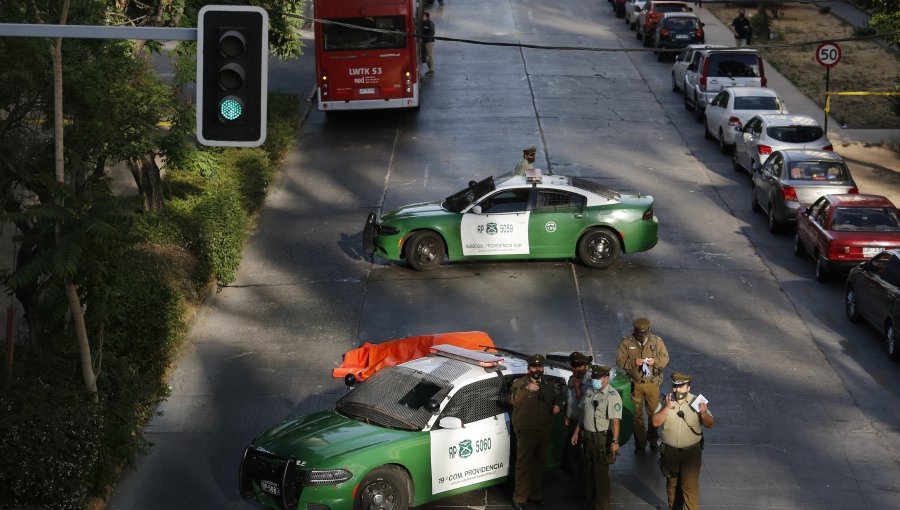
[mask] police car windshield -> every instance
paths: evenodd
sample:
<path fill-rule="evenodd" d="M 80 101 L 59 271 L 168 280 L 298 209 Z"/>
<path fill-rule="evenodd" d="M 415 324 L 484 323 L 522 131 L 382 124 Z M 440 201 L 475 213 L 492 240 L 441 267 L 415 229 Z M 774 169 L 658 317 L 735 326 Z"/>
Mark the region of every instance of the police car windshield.
<path fill-rule="evenodd" d="M 451 384 L 427 374 L 403 366 L 396 366 L 382 369 L 348 393 L 337 402 L 335 409 L 345 416 L 371 424 L 388 428 L 407 430 L 422 430 L 434 414 L 426 408 L 431 398 L 441 402 L 452 388 Z"/>
<path fill-rule="evenodd" d="M 441 204 L 444 209 L 450 212 L 454 212 L 459 213 L 466 207 L 477 199 L 494 190 L 495 186 L 493 177 L 489 177 L 479 182 L 470 181 L 468 186 L 462 190 L 447 197 Z"/>

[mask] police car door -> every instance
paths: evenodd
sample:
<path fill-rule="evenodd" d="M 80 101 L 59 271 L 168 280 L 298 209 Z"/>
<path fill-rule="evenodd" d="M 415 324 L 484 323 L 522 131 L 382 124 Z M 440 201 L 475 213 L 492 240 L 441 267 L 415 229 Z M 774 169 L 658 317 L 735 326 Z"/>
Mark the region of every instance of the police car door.
<path fill-rule="evenodd" d="M 437 494 L 507 476 L 509 472 L 510 456 L 510 426 L 508 415 L 500 406 L 505 386 L 501 377 L 495 374 L 490 377 L 462 387 L 451 399 L 440 415 L 436 424 L 430 433 L 432 493 Z M 449 417 L 460 419 L 464 427 L 454 428 L 443 428 L 439 425 L 442 419 Z"/>
<path fill-rule="evenodd" d="M 565 257 L 574 256 L 577 240 L 585 225 L 584 205 L 586 201 L 585 197 L 577 194 L 562 190 L 538 188 L 535 203 L 529 219 L 529 235 L 531 254 L 548 257 Z"/>
<path fill-rule="evenodd" d="M 462 216 L 460 232 L 463 256 L 514 255 L 530 254 L 528 231 L 529 207 L 531 200 L 531 187 L 523 187 L 496 191 L 483 199 Z"/>

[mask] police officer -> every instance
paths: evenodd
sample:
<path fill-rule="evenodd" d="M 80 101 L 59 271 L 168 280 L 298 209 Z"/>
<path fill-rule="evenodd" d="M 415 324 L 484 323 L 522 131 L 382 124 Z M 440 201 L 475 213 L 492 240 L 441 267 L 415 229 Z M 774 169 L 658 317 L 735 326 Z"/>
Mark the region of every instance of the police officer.
<path fill-rule="evenodd" d="M 584 470 L 585 474 L 584 483 L 586 498 L 592 503 L 594 510 L 610 510 L 610 490 L 609 465 L 613 463 L 619 448 L 619 434 L 622 411 L 622 401 L 618 392 L 609 385 L 610 367 L 594 364 L 591 368 L 592 386 L 585 394 L 580 404 L 582 415 L 571 438 L 571 444 L 576 445 L 580 441 L 583 445 L 585 460 Z"/>
<path fill-rule="evenodd" d="M 616 357 L 616 365 L 625 371 L 631 380 L 633 402 L 635 407 L 634 420 L 635 454 L 643 453 L 648 441 L 651 449 L 655 450 L 657 442 L 657 430 L 651 425 L 645 427 L 644 418 L 645 407 L 649 421 L 659 404 L 660 396 L 659 386 L 663 378 L 663 370 L 669 362 L 669 355 L 662 338 L 650 332 L 650 321 L 646 318 L 639 318 L 633 321 L 633 334 L 622 339 Z"/>
<path fill-rule="evenodd" d="M 510 394 L 510 400 L 513 406 L 512 415 L 512 422 L 517 438 L 517 453 L 515 471 L 515 487 L 513 497 L 513 507 L 517 510 L 522 510 L 526 501 L 531 500 L 542 504 L 542 488 L 546 454 L 550 443 L 550 432 L 553 416 L 559 413 L 564 402 L 564 395 L 561 383 L 557 385 L 553 380 L 543 377 L 545 358 L 541 354 L 528 357 L 528 374 L 512 383 Z"/>
<path fill-rule="evenodd" d="M 591 358 L 580 352 L 572 352 L 569 357 L 569 362 L 573 375 L 569 378 L 566 388 L 566 405 L 565 424 L 568 430 L 567 439 L 574 433 L 581 415 L 579 405 L 585 392 L 591 387 L 591 373 L 587 368 Z M 563 454 L 561 466 L 564 472 L 575 480 L 576 484 L 581 485 L 582 481 L 582 455 L 576 446 L 567 441 L 563 446 Z M 579 487 L 578 493 L 582 492 Z"/>
<path fill-rule="evenodd" d="M 696 406 L 691 406 L 696 397 L 690 393 L 692 376 L 676 372 L 672 376 L 673 393 L 667 395 L 652 419 L 653 425 L 662 427 L 660 432 L 662 441 L 660 456 L 661 468 L 666 479 L 669 509 L 682 508 L 686 510 L 699 510 L 699 478 L 701 466 L 703 441 L 702 427 L 712 428 L 716 422 L 704 399 L 699 400 Z"/>
<path fill-rule="evenodd" d="M 518 176 L 525 176 L 526 170 L 535 168 L 534 165 L 537 149 L 534 145 L 523 150 L 523 159 L 515 166 L 514 174 Z"/>

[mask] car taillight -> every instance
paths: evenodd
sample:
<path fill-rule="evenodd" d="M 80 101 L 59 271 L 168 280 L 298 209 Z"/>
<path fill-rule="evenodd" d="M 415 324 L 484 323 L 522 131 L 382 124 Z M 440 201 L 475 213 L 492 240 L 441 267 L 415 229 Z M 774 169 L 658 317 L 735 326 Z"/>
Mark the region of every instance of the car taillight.
<path fill-rule="evenodd" d="M 704 60 L 703 70 L 700 77 L 699 82 L 700 88 L 702 91 L 706 91 L 707 85 L 707 81 L 709 62 L 708 58 Z"/>
<path fill-rule="evenodd" d="M 728 124 L 731 126 L 741 126 L 742 124 L 741 120 L 738 117 L 734 116 L 730 116 L 728 120 Z"/>
<path fill-rule="evenodd" d="M 829 258 L 842 258 L 848 255 L 863 255 L 863 247 L 840 245 L 831 244 L 828 250 Z"/>
<path fill-rule="evenodd" d="M 784 200 L 789 201 L 799 201 L 795 190 L 793 186 L 784 186 L 781 191 Z"/>
<path fill-rule="evenodd" d="M 859 192 L 858 188 L 857 187 L 853 187 L 846 193 L 851 194 L 858 194 Z"/>
<path fill-rule="evenodd" d="M 651 207 L 644 212 L 642 216 L 642 220 L 650 220 L 652 219 L 654 215 L 653 208 Z"/>
<path fill-rule="evenodd" d="M 669 31 L 666 29 L 662 29 L 660 32 L 661 37 L 669 38 Z"/>
<path fill-rule="evenodd" d="M 759 145 L 758 145 L 757 149 L 759 155 L 770 155 L 772 152 L 772 147 L 767 145 L 761 145 L 763 144 Z"/>
<path fill-rule="evenodd" d="M 698 38 L 702 38 L 704 35 L 704 34 L 703 30 L 698 28 L 695 32 L 695 36 Z"/>
<path fill-rule="evenodd" d="M 829 145 L 824 146 L 822 150 L 829 151 L 833 151 L 833 145 L 829 144 Z"/>

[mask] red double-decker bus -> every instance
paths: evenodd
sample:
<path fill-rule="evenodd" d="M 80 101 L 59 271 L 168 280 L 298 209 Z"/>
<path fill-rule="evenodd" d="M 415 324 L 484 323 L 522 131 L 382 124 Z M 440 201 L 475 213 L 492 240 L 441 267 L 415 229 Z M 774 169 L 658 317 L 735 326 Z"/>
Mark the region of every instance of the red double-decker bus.
<path fill-rule="evenodd" d="M 422 10 L 422 0 L 315 0 L 314 9 L 315 18 L 332 22 L 316 22 L 315 27 L 315 40 L 318 102 L 320 110 L 329 111 L 358 109 L 419 108 L 419 71 L 421 44 L 417 38 L 401 34 L 418 32 Z M 399 32 L 400 34 L 357 29 L 353 27 Z"/>

